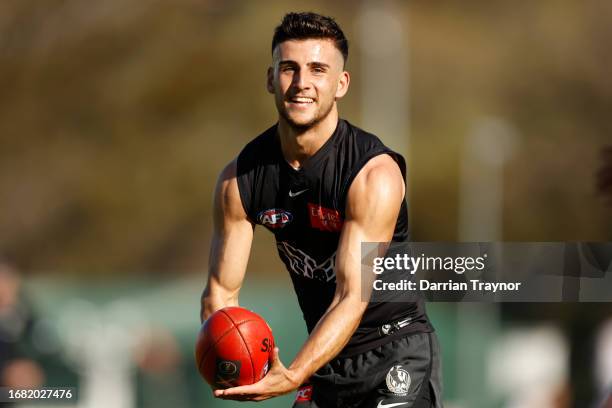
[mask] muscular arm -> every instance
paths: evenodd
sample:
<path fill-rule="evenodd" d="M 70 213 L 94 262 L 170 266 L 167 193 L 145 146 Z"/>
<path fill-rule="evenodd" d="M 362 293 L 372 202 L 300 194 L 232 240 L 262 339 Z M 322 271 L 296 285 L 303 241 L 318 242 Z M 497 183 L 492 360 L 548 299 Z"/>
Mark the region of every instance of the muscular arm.
<path fill-rule="evenodd" d="M 209 260 L 209 271 L 207 285 L 202 295 L 200 317 L 202 321 L 206 320 L 213 312 L 224 307 L 238 305 L 238 295 L 244 278 L 253 237 L 253 225 L 248 219 L 241 202 L 236 179 L 236 163 L 234 159 L 221 173 L 215 189 L 213 217 L 214 225 Z"/>
<path fill-rule="evenodd" d="M 404 193 L 404 184 L 399 168 L 389 155 L 381 155 L 370 160 L 357 176 L 349 189 L 347 200 L 346 217 L 336 255 L 336 291 L 332 302 L 289 367 L 285 368 L 280 361 L 276 350 L 271 370 L 261 381 L 256 384 L 215 391 L 215 396 L 228 399 L 249 400 L 262 400 L 287 393 L 295 389 L 304 382 L 317 370 L 340 352 L 357 328 L 368 303 L 367 299 L 362 299 L 361 276 L 361 243 L 366 241 L 377 242 L 386 242 L 391 240 Z"/>
<path fill-rule="evenodd" d="M 348 342 L 359 323 L 368 303 L 362 296 L 361 279 L 361 242 L 386 242 L 391 240 L 404 193 L 404 183 L 399 168 L 390 156 L 382 155 L 371 159 L 356 177 L 349 190 L 347 199 L 346 218 L 341 235 L 336 257 L 336 291 L 333 301 L 290 366 L 289 371 L 295 376 L 295 380 L 300 383 L 305 381 L 319 368 L 337 355 Z"/>

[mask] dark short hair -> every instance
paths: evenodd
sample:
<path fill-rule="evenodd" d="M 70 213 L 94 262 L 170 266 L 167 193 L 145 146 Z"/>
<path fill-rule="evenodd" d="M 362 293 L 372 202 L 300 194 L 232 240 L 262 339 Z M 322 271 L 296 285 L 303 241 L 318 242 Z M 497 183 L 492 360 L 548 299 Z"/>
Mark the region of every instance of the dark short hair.
<path fill-rule="evenodd" d="M 292 12 L 285 15 L 280 25 L 275 28 L 272 44 L 272 54 L 278 44 L 288 40 L 313 39 L 313 38 L 328 39 L 332 40 L 337 48 L 342 54 L 345 63 L 348 57 L 348 41 L 340 27 L 333 18 L 310 12 L 302 12 L 298 13 Z"/>

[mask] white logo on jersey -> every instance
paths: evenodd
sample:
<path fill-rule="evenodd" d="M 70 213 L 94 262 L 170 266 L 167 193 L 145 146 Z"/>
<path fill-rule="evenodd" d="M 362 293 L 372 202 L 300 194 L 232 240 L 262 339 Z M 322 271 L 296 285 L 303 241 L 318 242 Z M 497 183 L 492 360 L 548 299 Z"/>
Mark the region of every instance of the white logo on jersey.
<path fill-rule="evenodd" d="M 293 193 L 290 189 L 289 193 L 289 197 L 293 198 L 300 195 L 301 194 L 309 190 L 307 189 L 306 189 Z"/>
<path fill-rule="evenodd" d="M 408 402 L 394 403 L 387 404 L 383 404 L 381 399 L 378 404 L 377 407 L 378 408 L 389 408 L 403 405 L 408 404 Z"/>
<path fill-rule="evenodd" d="M 300 250 L 283 241 L 276 243 L 281 256 L 290 270 L 294 273 L 301 276 L 326 282 L 335 281 L 335 252 L 327 259 L 319 264 L 318 262 L 307 254 Z"/>
<path fill-rule="evenodd" d="M 273 229 L 282 228 L 292 221 L 293 217 L 291 213 L 287 211 L 282 209 L 273 208 L 267 210 L 261 211 L 257 216 L 257 221 L 261 224 L 268 227 Z"/>
<path fill-rule="evenodd" d="M 400 365 L 396 365 L 390 369 L 386 377 L 386 384 L 388 388 L 392 393 L 402 395 L 407 395 L 411 382 L 410 374 Z"/>

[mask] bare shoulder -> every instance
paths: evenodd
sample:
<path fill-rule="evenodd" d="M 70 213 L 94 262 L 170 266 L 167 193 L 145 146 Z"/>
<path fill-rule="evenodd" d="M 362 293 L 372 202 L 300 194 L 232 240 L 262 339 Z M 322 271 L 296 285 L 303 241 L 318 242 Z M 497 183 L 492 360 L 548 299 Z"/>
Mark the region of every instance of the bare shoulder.
<path fill-rule="evenodd" d="M 383 193 L 387 192 L 395 195 L 398 191 L 403 198 L 404 190 L 404 181 L 399 167 L 395 160 L 387 154 L 381 154 L 369 160 L 363 167 L 355 178 L 349 190 L 349 197 L 353 189 L 356 192 L 364 192 L 369 194 L 374 192 Z"/>
<path fill-rule="evenodd" d="M 392 157 L 386 154 L 381 154 L 368 161 L 360 171 L 349 188 L 347 200 L 347 213 L 359 214 L 364 211 L 379 210 L 389 210 L 396 207 L 399 209 L 405 193 L 405 187 L 403 178 L 399 166 Z"/>
<path fill-rule="evenodd" d="M 226 164 L 222 170 L 221 171 L 219 177 L 222 178 L 235 178 L 237 173 L 237 158 L 234 158 L 233 160 Z"/>
<path fill-rule="evenodd" d="M 238 187 L 237 178 L 237 159 L 234 159 L 226 165 L 219 174 L 215 191 L 215 212 L 227 218 L 242 219 L 246 218 L 246 214 L 243 207 Z"/>

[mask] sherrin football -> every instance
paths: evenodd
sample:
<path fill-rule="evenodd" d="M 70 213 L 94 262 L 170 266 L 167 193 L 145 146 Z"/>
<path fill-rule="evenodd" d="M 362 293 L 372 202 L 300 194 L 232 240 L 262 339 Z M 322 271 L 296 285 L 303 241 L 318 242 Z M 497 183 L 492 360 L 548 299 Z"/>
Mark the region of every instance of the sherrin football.
<path fill-rule="evenodd" d="M 198 334 L 195 351 L 196 361 L 200 374 L 214 389 L 227 388 L 256 383 L 266 375 L 273 357 L 274 341 L 271 329 L 264 319 L 252 311 L 239 307 L 226 307 L 215 312 L 204 322 Z"/>

